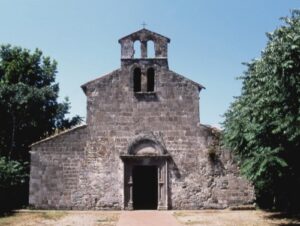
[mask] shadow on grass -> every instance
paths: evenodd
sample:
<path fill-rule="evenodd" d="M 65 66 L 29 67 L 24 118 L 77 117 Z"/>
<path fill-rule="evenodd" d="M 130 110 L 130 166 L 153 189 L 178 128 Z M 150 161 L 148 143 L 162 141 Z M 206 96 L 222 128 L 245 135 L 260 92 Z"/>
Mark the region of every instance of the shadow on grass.
<path fill-rule="evenodd" d="M 280 223 L 277 225 L 282 226 L 300 226 L 300 213 L 295 214 L 287 213 L 271 213 L 270 215 L 266 217 L 267 219 L 274 220 L 283 220 L 288 221 L 285 223 Z"/>
<path fill-rule="evenodd" d="M 28 205 L 29 190 L 28 192 L 29 187 L 28 183 L 18 186 L 4 187 L 0 187 L 0 217 L 8 216 L 13 214 L 15 209 L 26 208 Z"/>
<path fill-rule="evenodd" d="M 15 211 L 11 210 L 0 210 L 0 218 L 4 217 L 13 216 L 15 213 Z"/>

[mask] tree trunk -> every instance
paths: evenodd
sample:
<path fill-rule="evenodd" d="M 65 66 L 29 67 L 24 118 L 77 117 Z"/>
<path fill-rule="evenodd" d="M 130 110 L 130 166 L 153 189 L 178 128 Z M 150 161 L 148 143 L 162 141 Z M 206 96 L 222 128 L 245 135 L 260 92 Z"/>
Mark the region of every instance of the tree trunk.
<path fill-rule="evenodd" d="M 15 141 L 16 125 L 16 117 L 14 112 L 13 111 L 11 115 L 12 117 L 12 125 L 11 140 L 11 146 L 9 151 L 8 158 L 11 159 L 13 153 L 15 148 Z"/>

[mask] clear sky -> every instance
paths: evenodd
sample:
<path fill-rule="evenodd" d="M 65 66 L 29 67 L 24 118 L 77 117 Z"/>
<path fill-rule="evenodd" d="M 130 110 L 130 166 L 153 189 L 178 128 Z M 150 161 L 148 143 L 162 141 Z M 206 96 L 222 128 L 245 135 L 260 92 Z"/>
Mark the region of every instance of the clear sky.
<path fill-rule="evenodd" d="M 147 28 L 170 38 L 169 51 L 169 68 L 207 87 L 200 93 L 200 119 L 203 124 L 219 125 L 223 120 L 222 116 L 236 95 L 240 94 L 241 82 L 234 79 L 242 74 L 245 69 L 241 64 L 259 56 L 267 41 L 265 33 L 273 30 L 283 23 L 278 18 L 289 15 L 290 9 L 300 8 L 300 0 L 163 0 L 28 0 L 0 0 L 0 45 L 8 43 L 30 49 L 40 48 L 44 54 L 58 61 L 58 69 L 57 80 L 60 85 L 60 94 L 61 98 L 68 96 L 71 102 L 71 115 L 78 114 L 82 116 L 86 116 L 86 98 L 80 87 L 84 83 L 120 67 L 120 47 L 118 39 L 142 28 L 141 24 L 144 20 L 148 24 Z"/>

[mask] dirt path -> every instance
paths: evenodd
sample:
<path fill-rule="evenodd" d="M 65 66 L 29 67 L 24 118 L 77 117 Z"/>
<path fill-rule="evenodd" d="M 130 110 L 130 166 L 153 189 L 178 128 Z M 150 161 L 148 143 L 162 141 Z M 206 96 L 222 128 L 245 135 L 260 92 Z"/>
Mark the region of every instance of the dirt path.
<path fill-rule="evenodd" d="M 174 217 L 170 211 L 125 211 L 127 212 L 122 212 L 118 224 L 117 222 L 117 226 L 182 226 Z"/>

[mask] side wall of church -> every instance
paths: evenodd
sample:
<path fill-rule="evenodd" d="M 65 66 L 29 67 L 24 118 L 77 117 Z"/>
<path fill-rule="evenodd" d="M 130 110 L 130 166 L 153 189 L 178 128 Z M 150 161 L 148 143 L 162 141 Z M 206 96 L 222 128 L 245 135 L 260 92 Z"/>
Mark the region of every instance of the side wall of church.
<path fill-rule="evenodd" d="M 56 209 L 69 209 L 73 207 L 85 197 L 75 195 L 80 183 L 81 175 L 84 170 L 82 159 L 85 159 L 85 154 L 84 147 L 87 135 L 87 130 L 86 126 L 82 126 L 63 134 L 53 137 L 35 145 L 32 147 L 31 154 L 30 185 L 29 204 L 37 208 L 47 209 L 51 208 Z"/>
<path fill-rule="evenodd" d="M 252 186 L 246 179 L 241 177 L 239 170 L 229 150 L 223 149 L 219 145 L 217 135 L 219 132 L 214 129 L 201 125 L 198 130 L 183 134 L 179 130 L 177 136 L 166 137 L 168 150 L 172 153 L 172 161 L 170 165 L 170 182 L 169 191 L 171 195 L 169 205 L 174 209 L 191 209 L 214 208 L 226 208 L 230 206 L 244 205 L 253 203 L 254 197 L 254 191 Z"/>

